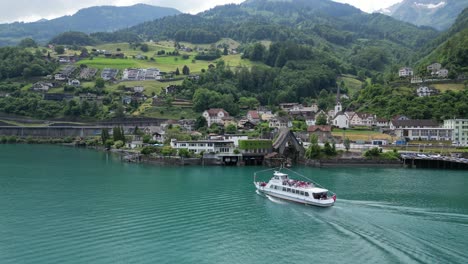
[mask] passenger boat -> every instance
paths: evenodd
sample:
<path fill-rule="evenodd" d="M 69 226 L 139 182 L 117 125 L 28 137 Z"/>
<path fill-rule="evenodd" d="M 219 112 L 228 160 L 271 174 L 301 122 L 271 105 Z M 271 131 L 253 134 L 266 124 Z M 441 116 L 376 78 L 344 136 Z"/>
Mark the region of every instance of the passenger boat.
<path fill-rule="evenodd" d="M 274 171 L 273 177 L 267 182 L 256 181 L 257 173 L 254 176 L 254 185 L 259 192 L 269 196 L 304 204 L 325 207 L 333 206 L 336 200 L 336 195 L 318 185 L 311 182 L 290 179 L 288 175 L 280 171 Z"/>

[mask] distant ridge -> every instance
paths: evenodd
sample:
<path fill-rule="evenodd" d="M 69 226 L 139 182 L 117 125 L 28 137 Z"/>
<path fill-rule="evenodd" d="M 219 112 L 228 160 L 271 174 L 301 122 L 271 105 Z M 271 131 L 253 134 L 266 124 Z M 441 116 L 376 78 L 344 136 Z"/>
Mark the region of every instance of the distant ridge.
<path fill-rule="evenodd" d="M 182 13 L 174 8 L 159 7 L 143 4 L 137 4 L 132 6 L 119 7 L 113 6 L 101 6 L 85 8 L 70 16 L 63 16 L 55 19 L 47 20 L 42 19 L 38 21 L 29 23 L 18 22 L 7 24 L 0 24 L 0 46 L 13 45 L 17 44 L 22 39 L 28 37 L 32 38 L 38 42 L 45 43 L 58 34 L 68 31 L 78 31 L 88 33 L 113 31 L 136 25 L 143 22 L 174 15 Z"/>
<path fill-rule="evenodd" d="M 446 30 L 454 23 L 457 16 L 461 13 L 464 8 L 468 7 L 468 0 L 405 0 L 388 8 L 379 10 L 378 12 L 394 17 L 394 18 L 420 26 L 430 26 L 439 30 Z"/>

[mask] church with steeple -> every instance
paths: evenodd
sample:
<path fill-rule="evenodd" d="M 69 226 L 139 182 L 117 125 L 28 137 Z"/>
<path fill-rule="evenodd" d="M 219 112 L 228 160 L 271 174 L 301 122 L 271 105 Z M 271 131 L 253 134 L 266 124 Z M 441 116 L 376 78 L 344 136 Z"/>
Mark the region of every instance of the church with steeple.
<path fill-rule="evenodd" d="M 343 112 L 343 108 L 341 103 L 340 88 L 338 85 L 337 90 L 336 102 L 333 115 L 332 125 L 339 128 L 349 128 L 349 117 Z"/>

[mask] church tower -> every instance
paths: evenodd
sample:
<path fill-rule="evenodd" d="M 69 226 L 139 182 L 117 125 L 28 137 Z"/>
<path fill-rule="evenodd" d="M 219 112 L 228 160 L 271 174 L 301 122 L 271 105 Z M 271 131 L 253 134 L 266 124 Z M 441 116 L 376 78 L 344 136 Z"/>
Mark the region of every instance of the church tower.
<path fill-rule="evenodd" d="M 335 108 L 335 115 L 339 112 L 343 111 L 342 110 L 342 106 L 340 100 L 340 89 L 338 86 L 337 91 L 336 103 Z"/>

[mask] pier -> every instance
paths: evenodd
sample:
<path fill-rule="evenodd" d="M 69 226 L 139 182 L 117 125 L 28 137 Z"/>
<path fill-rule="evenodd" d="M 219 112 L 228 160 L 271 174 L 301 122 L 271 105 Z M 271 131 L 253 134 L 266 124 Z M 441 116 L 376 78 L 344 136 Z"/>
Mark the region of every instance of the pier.
<path fill-rule="evenodd" d="M 408 168 L 420 168 L 443 169 L 468 170 L 468 159 L 464 158 L 451 157 L 445 156 L 435 155 L 413 154 L 402 154 L 401 157 L 405 166 Z"/>

